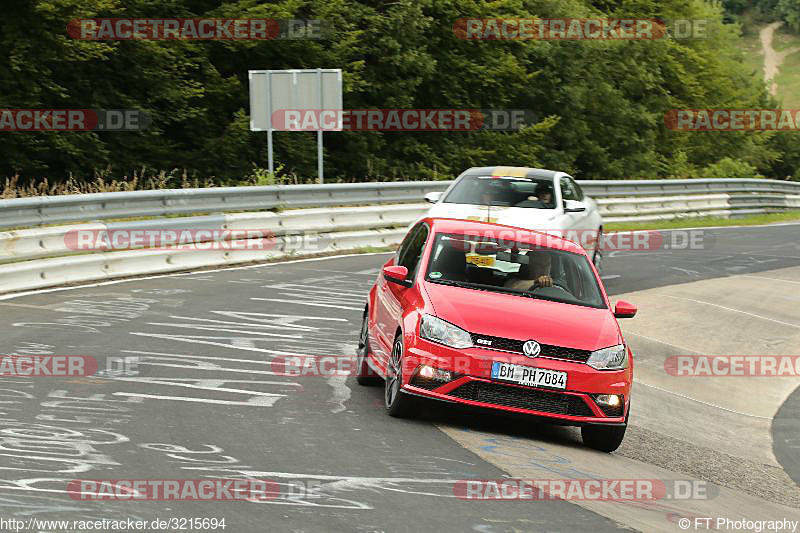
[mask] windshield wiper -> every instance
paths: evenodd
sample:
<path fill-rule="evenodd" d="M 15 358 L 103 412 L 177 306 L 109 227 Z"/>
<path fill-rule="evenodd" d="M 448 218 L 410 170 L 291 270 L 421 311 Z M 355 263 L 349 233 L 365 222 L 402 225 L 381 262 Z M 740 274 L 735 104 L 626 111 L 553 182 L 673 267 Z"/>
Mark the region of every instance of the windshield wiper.
<path fill-rule="evenodd" d="M 462 282 L 459 282 L 454 280 L 442 279 L 438 279 L 426 278 L 426 281 L 433 283 L 435 283 L 454 286 L 465 286 L 466 284 Z"/>
<path fill-rule="evenodd" d="M 509 288 L 501 286 L 455 281 L 457 280 L 437 279 L 428 279 L 429 282 L 472 289 L 511 294 L 513 294 L 537 299 L 541 299 L 534 295 L 521 290 Z"/>

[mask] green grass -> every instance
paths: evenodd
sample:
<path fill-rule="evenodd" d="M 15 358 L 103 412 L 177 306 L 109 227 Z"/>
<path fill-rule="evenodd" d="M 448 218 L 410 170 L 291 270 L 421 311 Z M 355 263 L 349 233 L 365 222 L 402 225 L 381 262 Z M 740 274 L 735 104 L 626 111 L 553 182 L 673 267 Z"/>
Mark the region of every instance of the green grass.
<path fill-rule="evenodd" d="M 772 46 L 776 51 L 781 52 L 800 46 L 800 38 L 786 23 L 774 33 Z"/>
<path fill-rule="evenodd" d="M 800 109 L 800 52 L 796 52 L 786 57 L 780 67 L 775 80 L 778 86 L 778 96 L 782 103 L 782 108 L 787 109 Z M 793 36 L 794 43 L 793 47 L 800 47 L 800 36 Z"/>
<path fill-rule="evenodd" d="M 764 72 L 763 57 L 759 35 L 759 31 L 769 23 L 761 20 L 751 13 L 743 17 L 743 34 L 741 39 L 742 63 L 747 67 L 750 74 L 758 78 L 763 79 Z M 800 51 L 786 57 L 780 67 L 775 79 L 778 91 L 777 97 L 782 103 L 781 107 L 785 109 L 800 109 Z M 800 47 L 800 35 L 792 31 L 787 25 L 783 25 L 774 35 L 772 46 L 778 52 Z"/>
<path fill-rule="evenodd" d="M 760 225 L 774 223 L 796 221 L 800 222 L 800 209 L 779 213 L 756 215 L 738 218 L 707 217 L 687 218 L 669 220 L 642 222 L 619 222 L 606 224 L 604 228 L 606 232 L 655 229 L 672 229 L 719 226 Z"/>
<path fill-rule="evenodd" d="M 759 27 L 753 27 L 751 31 L 744 33 L 741 40 L 742 60 L 743 64 L 748 67 L 748 72 L 753 76 L 762 79 L 764 75 L 763 56 L 758 33 Z"/>

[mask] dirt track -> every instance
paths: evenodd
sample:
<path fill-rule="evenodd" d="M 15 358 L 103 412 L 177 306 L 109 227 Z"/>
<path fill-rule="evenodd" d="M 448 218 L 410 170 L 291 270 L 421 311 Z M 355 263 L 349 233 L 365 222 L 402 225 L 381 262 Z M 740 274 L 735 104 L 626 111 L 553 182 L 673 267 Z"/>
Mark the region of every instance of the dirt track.
<path fill-rule="evenodd" d="M 772 46 L 774 32 L 781 27 L 784 23 L 780 21 L 774 22 L 761 29 L 759 33 L 761 43 L 764 56 L 764 76 L 765 80 L 770 86 L 770 92 L 773 96 L 777 96 L 777 85 L 774 79 L 785 57 L 796 52 L 800 51 L 800 46 L 780 52 L 776 51 Z"/>

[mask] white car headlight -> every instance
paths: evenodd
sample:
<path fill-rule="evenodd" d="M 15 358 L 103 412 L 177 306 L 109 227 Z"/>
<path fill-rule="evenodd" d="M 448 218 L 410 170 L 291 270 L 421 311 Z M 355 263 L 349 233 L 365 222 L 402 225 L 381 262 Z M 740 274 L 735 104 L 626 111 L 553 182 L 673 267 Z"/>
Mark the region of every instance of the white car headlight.
<path fill-rule="evenodd" d="M 464 330 L 437 317 L 427 314 L 422 317 L 420 325 L 420 337 L 427 340 L 460 349 L 472 347 L 473 345 L 470 334 Z"/>
<path fill-rule="evenodd" d="M 587 361 L 588 365 L 598 370 L 620 370 L 628 367 L 628 357 L 626 345 L 621 344 L 614 346 L 594 351 Z"/>

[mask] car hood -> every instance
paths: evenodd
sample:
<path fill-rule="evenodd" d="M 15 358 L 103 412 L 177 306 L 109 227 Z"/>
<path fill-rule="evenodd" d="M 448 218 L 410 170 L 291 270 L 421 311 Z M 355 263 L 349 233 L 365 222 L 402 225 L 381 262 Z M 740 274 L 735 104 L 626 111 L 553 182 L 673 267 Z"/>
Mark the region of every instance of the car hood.
<path fill-rule="evenodd" d="M 553 224 L 560 214 L 554 209 L 543 209 L 512 207 L 498 207 L 494 206 L 488 209 L 484 206 L 471 204 L 437 203 L 430 208 L 426 216 L 432 217 L 464 219 L 496 223 L 537 230 L 561 229 Z"/>
<path fill-rule="evenodd" d="M 425 289 L 436 316 L 472 333 L 522 340 L 534 339 L 540 343 L 586 350 L 594 350 L 620 344 L 622 340 L 616 320 L 610 310 L 593 308 L 544 300 L 540 300 L 509 294 L 469 289 L 424 282 Z"/>

